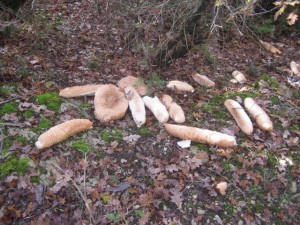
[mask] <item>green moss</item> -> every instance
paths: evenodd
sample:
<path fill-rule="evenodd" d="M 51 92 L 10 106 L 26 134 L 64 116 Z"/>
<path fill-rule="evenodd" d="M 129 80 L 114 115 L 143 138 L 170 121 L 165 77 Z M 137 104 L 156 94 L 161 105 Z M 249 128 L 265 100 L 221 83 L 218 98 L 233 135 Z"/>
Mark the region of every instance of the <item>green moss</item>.
<path fill-rule="evenodd" d="M 113 141 L 120 141 L 123 137 L 122 131 L 118 129 L 114 128 L 114 129 L 102 131 L 101 133 L 101 137 L 104 142 L 109 143 Z"/>
<path fill-rule="evenodd" d="M 40 183 L 40 177 L 38 176 L 31 176 L 30 179 L 31 183 L 38 184 Z"/>
<path fill-rule="evenodd" d="M 55 110 L 59 110 L 60 106 L 60 105 L 63 101 L 63 99 L 59 97 L 57 93 L 49 92 L 36 96 L 36 102 L 40 105 L 45 105 L 48 109 Z"/>
<path fill-rule="evenodd" d="M 161 78 L 159 74 L 157 72 L 153 72 L 151 75 L 151 79 L 149 80 L 148 84 L 150 87 L 161 88 L 164 86 L 164 82 Z"/>
<path fill-rule="evenodd" d="M 36 169 L 40 171 L 41 174 L 47 174 L 47 169 L 46 168 L 39 165 L 38 166 L 37 164 Z"/>
<path fill-rule="evenodd" d="M 278 165 L 278 161 L 279 161 L 277 156 L 271 152 L 269 151 L 267 154 L 267 166 L 272 167 L 276 167 L 274 166 Z"/>
<path fill-rule="evenodd" d="M 27 139 L 23 136 L 19 136 L 17 137 L 17 141 L 18 141 L 24 144 L 24 145 L 27 144 Z"/>
<path fill-rule="evenodd" d="M 18 105 L 15 103 L 5 103 L 7 104 L 3 104 L 0 109 L 0 115 L 10 114 L 14 112 L 18 112 Z"/>
<path fill-rule="evenodd" d="M 262 24 L 256 23 L 255 24 L 253 27 L 253 31 L 256 33 L 260 34 L 261 35 L 272 35 L 274 33 L 275 27 L 275 26 L 272 19 L 265 19 Z"/>
<path fill-rule="evenodd" d="M 92 58 L 88 63 L 87 67 L 92 70 L 97 70 L 101 68 L 101 63 L 98 59 L 94 58 Z"/>
<path fill-rule="evenodd" d="M 0 177 L 2 177 L 8 175 L 13 172 L 15 172 L 19 175 L 24 175 L 27 171 L 29 167 L 29 165 L 30 159 L 26 157 L 24 158 L 19 158 L 14 155 L 11 155 L 8 159 L 0 164 Z"/>
<path fill-rule="evenodd" d="M 29 118 L 33 116 L 35 113 L 35 111 L 31 108 L 27 110 L 23 113 L 23 115 L 25 118 Z"/>
<path fill-rule="evenodd" d="M 12 137 L 5 137 L 3 141 L 2 151 L 1 153 L 2 155 L 6 155 L 6 152 L 7 154 L 9 148 L 12 146 L 13 142 L 14 141 Z"/>
<path fill-rule="evenodd" d="M 276 96 L 272 96 L 271 98 L 272 104 L 277 105 L 281 104 L 281 100 Z"/>
<path fill-rule="evenodd" d="M 93 147 L 88 144 L 83 140 L 78 140 L 80 141 L 77 141 L 72 144 L 72 148 L 79 150 L 85 153 L 91 152 L 93 149 Z"/>
<path fill-rule="evenodd" d="M 153 132 L 148 129 L 149 128 L 143 127 L 141 127 L 137 129 L 137 134 L 138 134 L 143 137 L 149 137 L 153 136 Z"/>
<path fill-rule="evenodd" d="M 82 104 L 80 106 L 84 109 L 88 109 L 92 108 L 92 105 L 87 103 Z"/>
<path fill-rule="evenodd" d="M 215 117 L 219 119 L 224 121 L 228 121 L 230 118 L 225 112 L 219 111 L 214 111 L 213 113 Z"/>
<path fill-rule="evenodd" d="M 260 213 L 264 210 L 262 209 L 265 209 L 265 205 L 261 202 L 259 201 L 257 201 L 255 205 L 252 206 L 252 212 L 256 213 Z"/>
<path fill-rule="evenodd" d="M 52 125 L 53 124 L 51 120 L 44 118 L 40 120 L 39 124 L 39 128 L 42 129 L 49 129 Z"/>
<path fill-rule="evenodd" d="M 300 92 L 296 90 L 292 89 L 292 93 L 294 98 L 300 98 Z"/>
<path fill-rule="evenodd" d="M 266 74 L 262 74 L 255 83 L 254 86 L 257 89 L 262 86 L 268 86 L 270 88 L 276 89 L 280 87 L 280 83 L 275 80 Z M 265 83 L 267 84 L 264 84 Z"/>
<path fill-rule="evenodd" d="M 239 97 L 244 100 L 245 98 L 249 97 L 254 98 L 258 96 L 260 94 L 253 92 L 227 92 L 229 93 L 225 93 L 225 99 L 232 99 L 236 97 Z"/>
<path fill-rule="evenodd" d="M 23 77 L 27 77 L 31 75 L 32 75 L 32 70 L 31 72 L 28 68 L 24 67 L 20 67 L 17 71 L 17 73 L 16 71 L 17 76 Z"/>
<path fill-rule="evenodd" d="M 300 153 L 298 152 L 292 152 L 294 153 L 290 153 L 289 152 L 288 157 L 292 158 L 295 162 L 296 165 L 300 165 Z"/>
<path fill-rule="evenodd" d="M 197 149 L 208 152 L 209 150 L 209 146 L 206 144 L 205 144 L 198 143 L 194 145 L 198 148 Z"/>
<path fill-rule="evenodd" d="M 226 213 L 228 214 L 226 215 L 230 215 L 234 213 L 234 206 L 228 201 L 226 201 L 225 204 L 224 208 Z"/>

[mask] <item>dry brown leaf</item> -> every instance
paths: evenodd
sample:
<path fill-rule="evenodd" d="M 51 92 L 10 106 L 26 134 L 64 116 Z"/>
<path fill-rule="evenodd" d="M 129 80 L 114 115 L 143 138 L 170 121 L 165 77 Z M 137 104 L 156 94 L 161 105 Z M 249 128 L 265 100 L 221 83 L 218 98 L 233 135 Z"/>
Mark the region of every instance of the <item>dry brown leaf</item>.
<path fill-rule="evenodd" d="M 227 191 L 228 186 L 227 182 L 221 182 L 217 184 L 216 187 L 220 193 L 221 195 L 225 195 L 226 193 L 226 189 Z"/>
<path fill-rule="evenodd" d="M 287 23 L 290 25 L 294 25 L 295 23 L 298 19 L 298 15 L 295 13 L 293 12 L 289 14 L 287 18 Z"/>

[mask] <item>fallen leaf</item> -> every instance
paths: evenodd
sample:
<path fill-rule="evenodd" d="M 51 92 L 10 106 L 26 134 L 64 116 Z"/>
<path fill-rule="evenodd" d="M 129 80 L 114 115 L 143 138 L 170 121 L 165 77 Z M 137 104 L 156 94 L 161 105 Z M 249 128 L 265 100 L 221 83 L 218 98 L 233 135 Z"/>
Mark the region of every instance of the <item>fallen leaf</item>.
<path fill-rule="evenodd" d="M 131 187 L 131 184 L 128 182 L 126 181 L 122 183 L 116 187 L 112 187 L 106 189 L 108 190 L 106 191 L 115 193 L 118 192 L 123 191 Z"/>
<path fill-rule="evenodd" d="M 220 193 L 221 195 L 225 195 L 226 193 L 226 189 L 227 191 L 228 186 L 227 182 L 221 182 L 217 184 L 216 187 Z"/>
<path fill-rule="evenodd" d="M 295 23 L 298 19 L 298 15 L 295 13 L 293 12 L 289 14 L 287 18 L 287 23 L 290 25 L 294 25 Z"/>
<path fill-rule="evenodd" d="M 178 189 L 174 188 L 173 188 L 169 191 L 172 193 L 171 200 L 172 202 L 176 204 L 179 209 L 183 208 L 182 207 L 183 196 L 181 195 L 183 195 L 182 192 L 181 193 Z"/>

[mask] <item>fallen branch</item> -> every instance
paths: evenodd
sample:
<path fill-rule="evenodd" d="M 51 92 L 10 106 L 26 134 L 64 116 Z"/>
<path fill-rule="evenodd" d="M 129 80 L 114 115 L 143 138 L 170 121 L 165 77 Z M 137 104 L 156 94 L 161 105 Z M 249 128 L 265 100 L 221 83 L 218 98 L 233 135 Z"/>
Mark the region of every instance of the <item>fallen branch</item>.
<path fill-rule="evenodd" d="M 10 102 L 14 100 L 19 99 L 19 97 L 14 97 L 16 98 L 9 99 L 5 101 L 1 102 L 0 101 L 0 105 Z"/>
<path fill-rule="evenodd" d="M 0 123 L 0 126 L 8 126 L 19 127 L 23 127 L 23 125 L 11 123 Z"/>

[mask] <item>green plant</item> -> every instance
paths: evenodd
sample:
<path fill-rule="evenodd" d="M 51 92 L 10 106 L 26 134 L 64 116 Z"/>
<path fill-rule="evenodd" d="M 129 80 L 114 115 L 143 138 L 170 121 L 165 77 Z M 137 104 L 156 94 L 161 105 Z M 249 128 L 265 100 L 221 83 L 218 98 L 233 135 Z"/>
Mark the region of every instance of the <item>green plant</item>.
<path fill-rule="evenodd" d="M 36 96 L 36 102 L 40 105 L 46 105 L 46 107 L 52 110 L 59 110 L 60 106 L 60 105 L 63 101 L 63 99 L 59 97 L 57 93 L 52 92 L 49 92 Z"/>
<path fill-rule="evenodd" d="M 38 176 L 31 176 L 30 179 L 31 183 L 38 184 L 40 183 L 40 177 Z"/>
<path fill-rule="evenodd" d="M 254 32 L 259 34 L 262 35 L 273 35 L 274 33 L 275 27 L 273 22 L 272 19 L 267 19 L 263 20 L 263 23 L 259 24 L 261 23 L 256 22 L 254 26 L 253 25 L 253 30 Z"/>
<path fill-rule="evenodd" d="M 17 142 L 18 141 L 25 145 L 26 143 L 27 145 L 27 141 L 25 137 L 23 136 L 18 136 L 17 138 Z"/>
<path fill-rule="evenodd" d="M 140 217 L 141 219 L 145 214 L 144 210 L 135 210 L 136 215 Z"/>
<path fill-rule="evenodd" d="M 22 66 L 22 67 L 19 68 L 16 73 L 17 75 L 18 76 L 23 77 L 27 77 L 33 74 L 32 73 L 28 68 Z"/>
<path fill-rule="evenodd" d="M 123 137 L 122 131 L 118 129 L 114 128 L 110 130 L 108 130 L 102 131 L 101 133 L 101 137 L 104 142 L 109 143 L 113 141 L 120 141 Z"/>
<path fill-rule="evenodd" d="M 272 104 L 277 105 L 281 104 L 281 100 L 276 96 L 272 96 L 271 98 Z"/>
<path fill-rule="evenodd" d="M 40 120 L 39 124 L 39 128 L 42 129 L 49 129 L 52 125 L 52 121 L 46 118 L 44 118 Z"/>
<path fill-rule="evenodd" d="M 27 171 L 30 165 L 29 166 L 30 159 L 26 157 L 22 158 L 18 158 L 18 157 L 14 155 L 10 155 L 5 161 L 0 164 L 0 177 L 2 177 L 8 175 L 13 172 L 15 172 L 19 175 L 24 175 Z"/>
<path fill-rule="evenodd" d="M 149 128 L 143 127 L 141 127 L 137 129 L 137 132 L 140 136 L 145 137 L 149 137 L 153 136 L 153 132 L 148 129 Z"/>
<path fill-rule="evenodd" d="M 198 53 L 202 55 L 207 62 L 212 65 L 215 65 L 217 62 L 216 58 L 214 56 L 211 52 L 208 46 L 209 45 L 204 44 L 202 45 L 200 45 L 198 49 Z"/>
<path fill-rule="evenodd" d="M 31 108 L 27 110 L 23 113 L 23 115 L 25 118 L 29 118 L 33 116 L 35 112 L 34 109 Z"/>
<path fill-rule="evenodd" d="M 101 197 L 102 201 L 106 204 L 110 202 L 112 197 L 109 195 L 101 195 Z"/>
<path fill-rule="evenodd" d="M 10 114 L 14 112 L 18 112 L 18 107 L 17 103 L 5 103 L 0 109 L 0 115 Z"/>
<path fill-rule="evenodd" d="M 101 63 L 97 58 L 93 58 L 88 62 L 87 66 L 89 69 L 94 70 L 100 69 L 101 65 Z"/>
<path fill-rule="evenodd" d="M 151 74 L 151 78 L 148 83 L 149 86 L 151 87 L 162 88 L 164 84 L 164 82 L 161 78 L 157 72 L 152 72 Z"/>
<path fill-rule="evenodd" d="M 72 148 L 79 150 L 85 153 L 87 153 L 93 150 L 92 146 L 91 146 L 88 144 L 83 140 L 78 140 L 80 141 L 77 141 L 72 144 Z"/>
<path fill-rule="evenodd" d="M 258 79 L 256 83 L 254 85 L 255 88 L 257 89 L 262 86 L 266 86 L 271 88 L 276 89 L 280 87 L 280 83 L 275 80 L 266 74 L 262 74 Z"/>
<path fill-rule="evenodd" d="M 109 213 L 106 215 L 107 219 L 114 221 L 115 222 L 116 222 L 121 219 L 121 215 L 116 213 Z"/>

